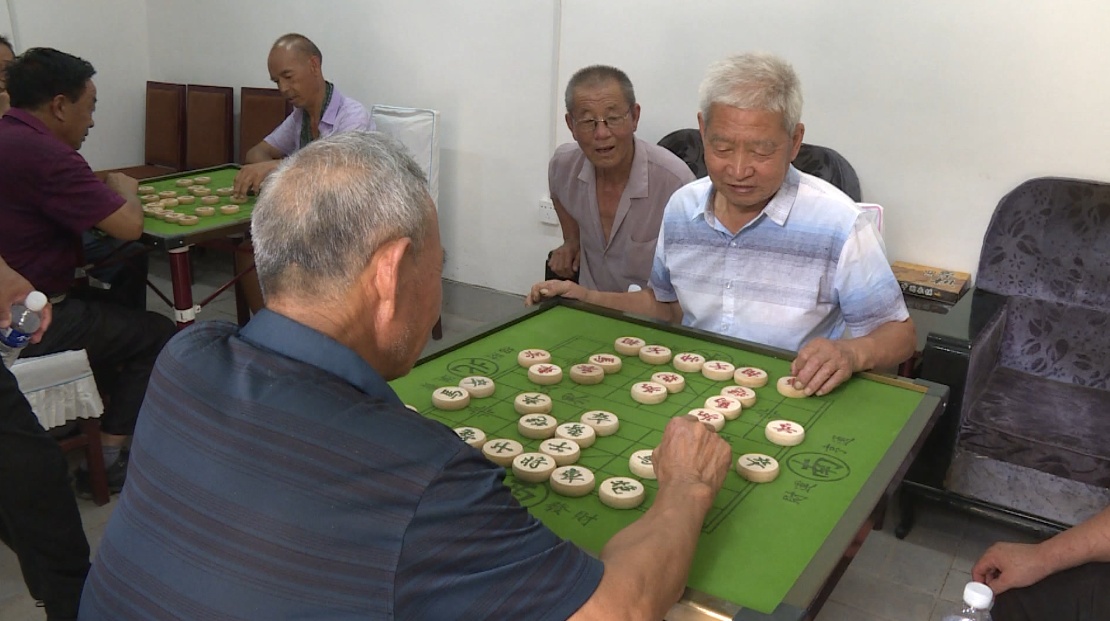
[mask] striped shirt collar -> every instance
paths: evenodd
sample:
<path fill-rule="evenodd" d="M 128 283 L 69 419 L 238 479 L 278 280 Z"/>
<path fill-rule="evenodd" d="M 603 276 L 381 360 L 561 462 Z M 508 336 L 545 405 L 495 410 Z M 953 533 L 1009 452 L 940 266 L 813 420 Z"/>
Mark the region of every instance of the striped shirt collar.
<path fill-rule="evenodd" d="M 781 227 L 785 226 L 798 194 L 800 179 L 800 172 L 791 164 L 780 188 L 758 216 L 742 227 L 741 231 L 756 224 L 764 217 Z M 711 182 L 700 211 L 695 211 L 690 214 L 691 220 L 701 217 L 708 225 L 714 228 L 724 228 L 719 226 L 712 207 L 715 190 Z"/>
<path fill-rule="evenodd" d="M 352 350 L 320 332 L 268 309 L 263 309 L 240 331 L 239 336 L 252 345 L 313 366 L 340 378 L 368 395 L 399 406 L 404 406 L 398 396 L 380 375 L 363 359 Z"/>

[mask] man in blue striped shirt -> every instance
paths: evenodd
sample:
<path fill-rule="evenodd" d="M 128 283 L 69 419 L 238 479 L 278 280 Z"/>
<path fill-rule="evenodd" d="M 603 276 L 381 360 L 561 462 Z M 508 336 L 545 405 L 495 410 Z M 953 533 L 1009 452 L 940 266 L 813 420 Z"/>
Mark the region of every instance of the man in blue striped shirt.
<path fill-rule="evenodd" d="M 676 190 L 666 208 L 658 241 L 649 289 L 632 293 L 597 292 L 563 280 L 535 284 L 526 302 L 532 303 L 557 295 L 650 316 L 798 353 L 791 370 L 805 394 L 826 394 L 858 371 L 895 365 L 913 354 L 915 332 L 877 230 L 850 198 L 831 185 L 792 167 L 804 136 L 800 82 L 790 65 L 769 54 L 744 54 L 713 64 L 701 86 L 701 109 L 698 115 L 709 176 Z"/>
<path fill-rule="evenodd" d="M 174 337 L 158 360 L 135 436 L 127 486 L 107 528 L 83 594 L 80 620 L 220 619 L 564 619 L 661 618 L 682 593 L 701 525 L 732 461 L 728 445 L 706 426 L 685 418 L 670 422 L 654 455 L 660 490 L 644 516 L 612 538 L 597 560 L 551 532 L 516 502 L 502 480 L 505 473 L 441 424 L 407 410 L 386 382 L 411 370 L 439 314 L 443 255 L 435 211 L 419 167 L 392 141 L 378 134 L 352 133 L 322 138 L 288 158 L 269 179 L 253 212 L 252 233 L 266 307 L 244 328 L 214 321 L 196 325 Z"/>

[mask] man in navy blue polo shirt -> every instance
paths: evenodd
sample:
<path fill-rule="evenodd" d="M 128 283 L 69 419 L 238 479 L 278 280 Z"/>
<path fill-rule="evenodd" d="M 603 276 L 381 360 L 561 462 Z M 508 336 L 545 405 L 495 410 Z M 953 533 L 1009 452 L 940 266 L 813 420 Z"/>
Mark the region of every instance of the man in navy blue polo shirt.
<path fill-rule="evenodd" d="M 660 491 L 643 517 L 615 536 L 596 559 L 551 532 L 518 504 L 502 481 L 505 473 L 441 424 L 407 410 L 386 382 L 410 372 L 439 314 L 443 255 L 435 210 L 421 170 L 396 143 L 378 134 L 350 133 L 320 139 L 288 158 L 269 179 L 254 210 L 252 226 L 259 277 L 267 305 L 245 328 L 214 322 L 195 325 L 172 340 L 157 362 L 132 449 L 130 481 L 107 528 L 82 598 L 81 620 L 180 619 L 563 619 L 660 618 L 682 594 L 701 524 L 731 464 L 729 446 L 705 426 L 686 418 L 671 421 L 654 456 Z"/>

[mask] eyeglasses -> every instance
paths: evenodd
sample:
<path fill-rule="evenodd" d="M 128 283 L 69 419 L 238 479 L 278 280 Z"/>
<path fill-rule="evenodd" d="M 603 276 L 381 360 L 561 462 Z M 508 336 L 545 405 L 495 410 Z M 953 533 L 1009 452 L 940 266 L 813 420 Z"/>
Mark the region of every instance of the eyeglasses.
<path fill-rule="evenodd" d="M 595 132 L 599 124 L 603 124 L 610 130 L 615 130 L 623 128 L 628 122 L 630 118 L 631 108 L 623 114 L 606 116 L 604 119 L 597 119 L 587 118 L 573 121 L 576 130 L 590 133 Z"/>

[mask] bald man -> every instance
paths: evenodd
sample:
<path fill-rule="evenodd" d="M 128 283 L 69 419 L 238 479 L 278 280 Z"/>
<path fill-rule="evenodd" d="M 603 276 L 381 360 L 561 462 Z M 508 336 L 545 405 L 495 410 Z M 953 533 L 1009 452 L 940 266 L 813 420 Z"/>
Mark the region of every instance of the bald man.
<path fill-rule="evenodd" d="M 279 37 L 272 46 L 267 62 L 270 78 L 295 109 L 278 128 L 247 152 L 244 165 L 235 179 L 234 186 L 236 194 L 245 195 L 249 192 L 257 193 L 263 180 L 275 169 L 280 161 L 316 139 L 345 131 L 374 131 L 374 125 L 366 108 L 358 102 L 341 94 L 322 74 L 322 53 L 314 43 L 303 35 L 292 33 Z"/>
<path fill-rule="evenodd" d="M 346 131 L 372 131 L 376 128 L 366 108 L 356 100 L 344 96 L 322 75 L 322 53 L 314 43 L 303 35 L 292 33 L 279 37 L 272 46 L 267 62 L 270 78 L 295 109 L 278 128 L 247 152 L 244 165 L 236 176 L 233 186 L 236 194 L 258 193 L 264 179 L 276 169 L 281 160 L 319 138 Z M 240 287 L 252 314 L 261 310 L 263 299 L 256 274 L 252 271 L 246 273 L 240 281 Z M 236 272 L 243 273 L 253 265 L 252 247 L 245 243 L 235 255 Z"/>

